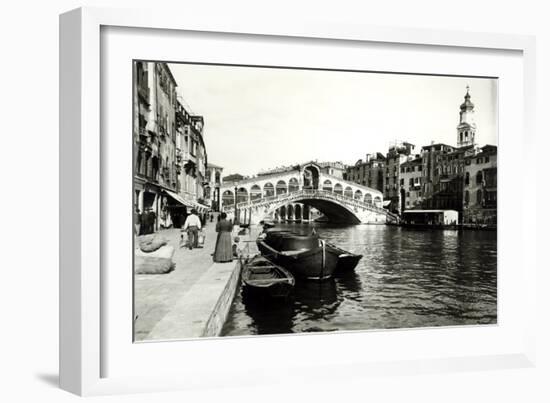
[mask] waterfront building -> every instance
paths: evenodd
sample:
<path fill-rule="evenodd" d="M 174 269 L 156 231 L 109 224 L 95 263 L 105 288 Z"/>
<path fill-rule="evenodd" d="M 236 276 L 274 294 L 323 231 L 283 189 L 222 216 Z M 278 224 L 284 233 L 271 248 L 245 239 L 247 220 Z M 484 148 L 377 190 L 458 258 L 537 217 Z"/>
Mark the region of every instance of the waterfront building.
<path fill-rule="evenodd" d="M 422 148 L 423 169 L 425 178 L 424 189 L 425 197 L 423 207 L 434 209 L 451 209 L 459 212 L 459 220 L 463 222 L 464 201 L 465 166 L 468 160 L 479 152 L 475 141 L 476 131 L 476 125 L 474 119 L 474 106 L 469 91 L 468 86 L 463 102 L 459 108 L 459 123 L 457 127 L 457 146 L 453 147 L 445 144 L 433 144 Z"/>
<path fill-rule="evenodd" d="M 206 204 L 210 206 L 214 211 L 219 211 L 221 204 L 221 200 L 220 189 L 222 182 L 223 167 L 211 163 L 207 163 L 206 172 L 206 185 L 204 190 L 205 194 L 205 198 Z"/>
<path fill-rule="evenodd" d="M 415 145 L 407 142 L 397 142 L 389 147 L 386 157 L 384 181 L 383 190 L 385 207 L 390 211 L 396 213 L 401 213 L 402 204 L 401 200 L 400 177 L 400 169 L 401 165 L 412 158 L 413 156 Z"/>
<path fill-rule="evenodd" d="M 345 173 L 344 178 L 359 184 L 383 191 L 384 187 L 384 178 L 386 159 L 384 155 L 378 152 L 377 153 L 367 154 L 365 160 L 360 159 L 352 166 L 348 166 Z"/>
<path fill-rule="evenodd" d="M 168 209 L 167 192 L 177 192 L 175 111 L 176 95 L 176 82 L 166 63 L 142 62 L 138 61 L 133 64 L 134 74 L 134 149 L 134 206 L 142 212 L 153 212 L 155 217 L 154 230 L 172 225 L 171 219 Z"/>
<path fill-rule="evenodd" d="M 423 199 L 422 185 L 423 181 L 422 168 L 423 168 L 421 156 L 416 156 L 415 158 L 405 162 L 400 167 L 401 212 L 411 209 L 421 208 Z"/>
<path fill-rule="evenodd" d="M 497 147 L 493 145 L 487 145 L 481 148 L 481 152 L 468 156 L 465 160 L 464 189 L 463 195 L 464 211 L 464 223 L 487 224 L 496 225 L 497 221 Z"/>

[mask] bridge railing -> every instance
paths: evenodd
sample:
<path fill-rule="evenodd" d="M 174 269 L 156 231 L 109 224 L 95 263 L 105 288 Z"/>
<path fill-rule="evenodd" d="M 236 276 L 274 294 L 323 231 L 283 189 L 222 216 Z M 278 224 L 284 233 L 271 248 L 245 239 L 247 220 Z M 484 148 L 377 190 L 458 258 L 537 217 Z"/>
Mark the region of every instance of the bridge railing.
<path fill-rule="evenodd" d="M 258 207 L 271 204 L 275 202 L 291 202 L 304 197 L 311 196 L 318 198 L 323 198 L 329 200 L 337 200 L 352 206 L 365 209 L 382 214 L 387 214 L 388 211 L 373 204 L 366 203 L 366 202 L 331 191 L 311 189 L 304 189 L 293 192 L 265 197 L 242 202 L 236 204 L 237 209 L 244 209 L 252 207 Z M 227 212 L 233 212 L 236 205 L 230 205 L 222 206 L 222 211 Z"/>

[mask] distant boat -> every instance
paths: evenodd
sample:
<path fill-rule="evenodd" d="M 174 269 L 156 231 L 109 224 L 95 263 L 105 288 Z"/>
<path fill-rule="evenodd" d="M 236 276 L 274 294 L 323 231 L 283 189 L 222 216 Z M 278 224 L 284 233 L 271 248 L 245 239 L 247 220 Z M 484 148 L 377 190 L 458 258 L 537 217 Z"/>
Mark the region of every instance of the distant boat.
<path fill-rule="evenodd" d="M 257 255 L 243 265 L 242 276 L 243 286 L 243 291 L 250 296 L 261 296 L 273 298 L 286 297 L 290 292 L 294 286 L 295 280 L 290 272 L 261 256 Z"/>

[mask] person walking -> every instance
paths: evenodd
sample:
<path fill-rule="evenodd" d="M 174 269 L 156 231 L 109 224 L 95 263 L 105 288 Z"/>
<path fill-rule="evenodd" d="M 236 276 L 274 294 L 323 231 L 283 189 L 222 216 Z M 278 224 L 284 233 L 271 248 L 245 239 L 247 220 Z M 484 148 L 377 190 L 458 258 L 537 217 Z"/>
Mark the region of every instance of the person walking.
<path fill-rule="evenodd" d="M 184 231 L 187 230 L 188 238 L 188 244 L 189 250 L 191 250 L 198 247 L 198 232 L 202 227 L 200 218 L 197 215 L 197 211 L 193 208 L 190 215 L 186 219 L 183 229 Z"/>
<path fill-rule="evenodd" d="M 226 219 L 227 217 L 226 213 L 222 212 L 219 216 L 219 220 L 216 225 L 217 239 L 213 258 L 214 262 L 219 262 L 219 263 L 232 261 L 232 254 L 231 235 L 233 227 L 232 223 Z"/>
<path fill-rule="evenodd" d="M 141 235 L 142 213 L 141 215 L 141 213 L 138 207 L 137 209 L 136 207 L 134 217 L 134 221 L 135 235 L 137 236 Z"/>
<path fill-rule="evenodd" d="M 153 210 L 153 209 L 149 207 L 144 215 L 146 217 L 142 217 L 142 221 L 146 222 L 145 223 L 145 234 L 150 234 L 155 232 L 155 228 L 156 214 Z"/>

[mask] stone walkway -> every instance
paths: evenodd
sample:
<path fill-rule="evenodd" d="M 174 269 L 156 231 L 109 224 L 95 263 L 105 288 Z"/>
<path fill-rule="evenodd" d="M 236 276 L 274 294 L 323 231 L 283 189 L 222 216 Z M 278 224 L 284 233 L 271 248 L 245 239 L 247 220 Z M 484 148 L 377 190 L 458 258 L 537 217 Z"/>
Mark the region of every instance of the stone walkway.
<path fill-rule="evenodd" d="M 212 256 L 215 246 L 216 239 L 215 222 L 208 222 L 204 230 L 206 235 L 205 246 L 201 248 L 190 250 L 184 247 L 180 247 L 180 229 L 171 229 L 159 231 L 158 234 L 162 235 L 175 249 L 173 260 L 176 268 L 168 274 L 150 275 L 135 275 L 134 295 L 135 311 L 135 341 L 144 340 L 157 323 L 176 306 L 177 301 L 189 291 L 213 264 Z M 224 263 L 225 266 L 234 267 L 234 263 Z"/>

